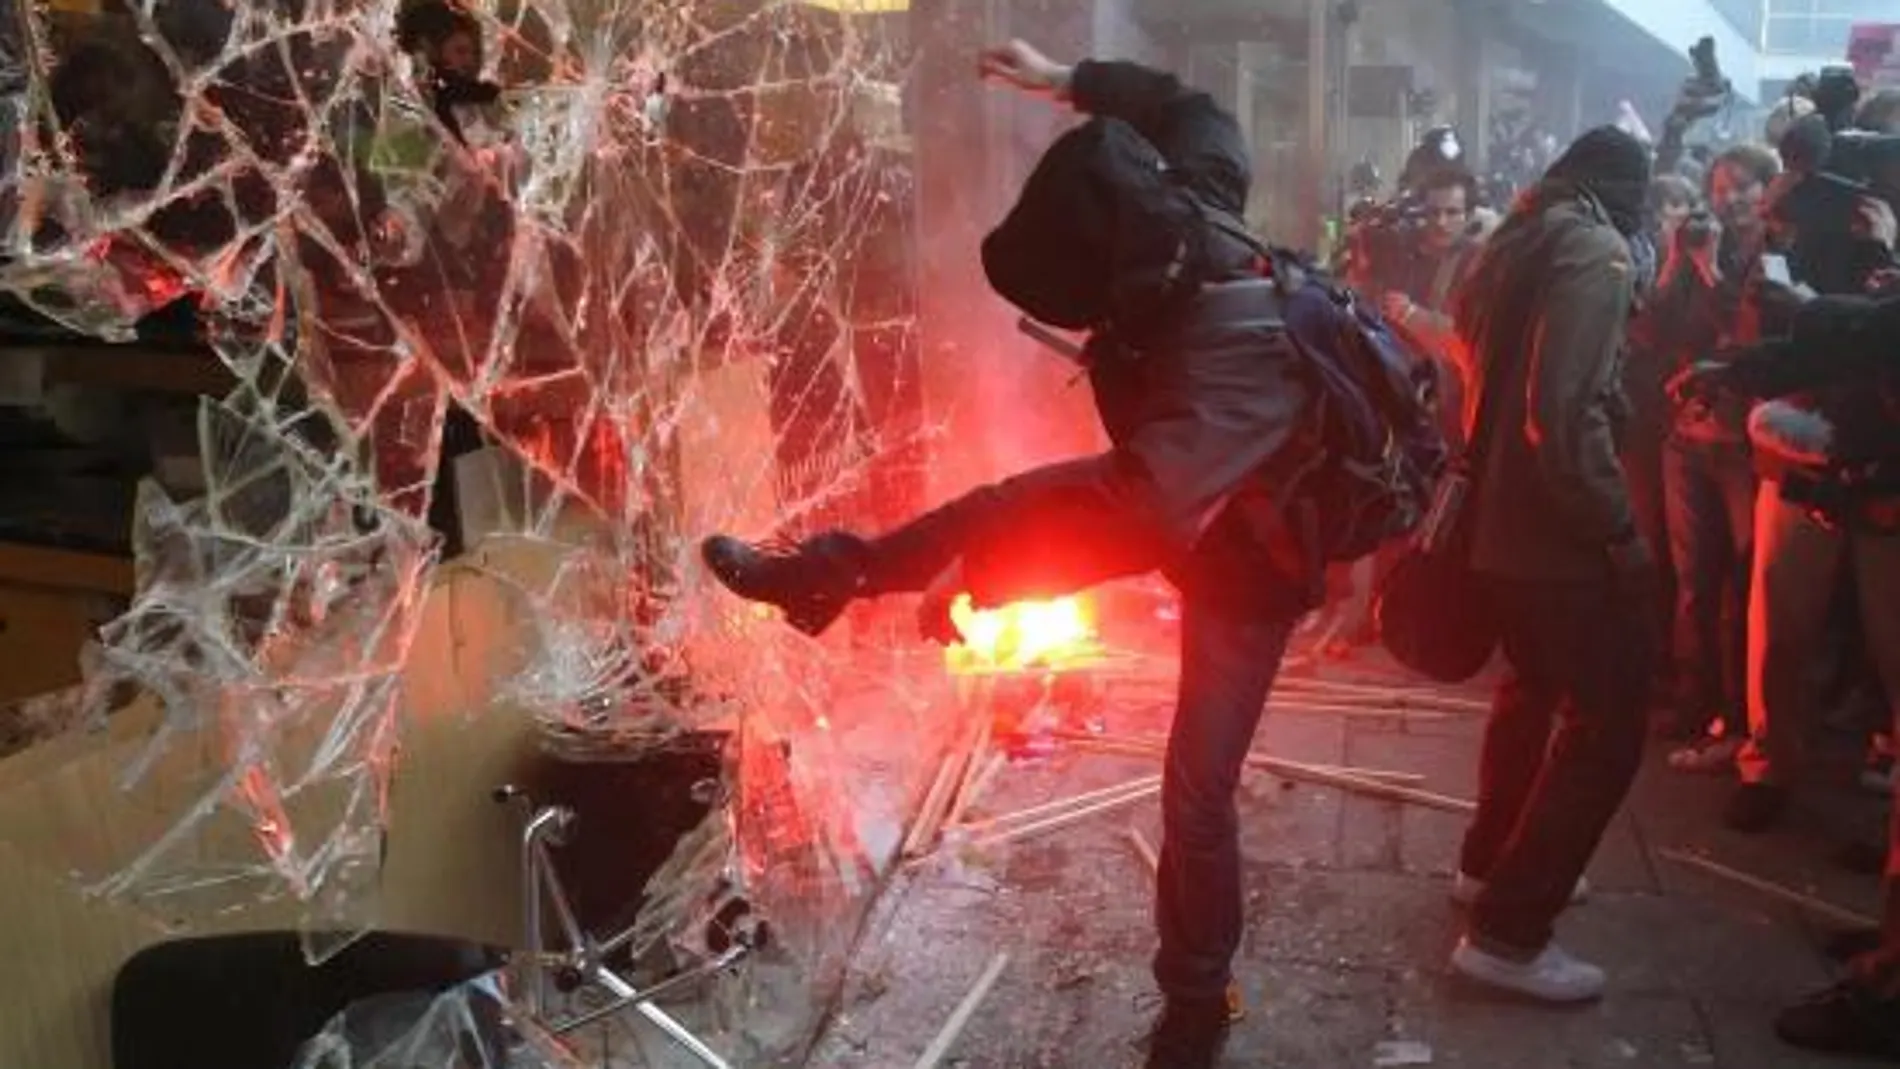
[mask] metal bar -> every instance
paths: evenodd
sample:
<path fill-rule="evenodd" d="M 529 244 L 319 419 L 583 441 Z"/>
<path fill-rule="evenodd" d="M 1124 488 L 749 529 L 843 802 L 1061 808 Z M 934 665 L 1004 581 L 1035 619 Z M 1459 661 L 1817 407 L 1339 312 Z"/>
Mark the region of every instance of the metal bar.
<path fill-rule="evenodd" d="M 633 1009 L 665 1033 L 678 1044 L 696 1057 L 710 1069 L 733 1069 L 728 1063 L 683 1025 L 650 1001 L 641 1001 L 633 1003 Z M 601 969 L 596 977 L 597 982 L 621 998 L 637 996 L 638 992 L 615 974 Z"/>
<path fill-rule="evenodd" d="M 587 953 L 591 947 L 591 940 L 582 929 L 569 901 L 544 843 L 538 841 L 532 845 L 541 870 L 547 882 L 546 888 L 569 944 L 570 952 L 577 954 Z"/>
<path fill-rule="evenodd" d="M 618 1013 L 637 1003 L 655 1001 L 676 991 L 714 976 L 738 963 L 750 950 L 744 946 L 734 946 L 715 958 L 630 995 L 619 995 L 610 1003 L 593 1009 L 549 1029 L 556 1034 L 565 1034 L 608 1016 Z M 599 974 L 609 972 L 603 966 L 596 969 L 596 981 L 606 984 Z"/>
<path fill-rule="evenodd" d="M 524 927 L 523 936 L 529 960 L 536 963 L 525 979 L 527 1002 L 531 1014 L 538 1018 L 546 1012 L 545 944 L 542 929 L 540 858 L 539 842 L 544 830 L 558 820 L 560 810 L 550 807 L 536 812 L 525 824 L 522 832 L 520 862 L 524 899 Z"/>

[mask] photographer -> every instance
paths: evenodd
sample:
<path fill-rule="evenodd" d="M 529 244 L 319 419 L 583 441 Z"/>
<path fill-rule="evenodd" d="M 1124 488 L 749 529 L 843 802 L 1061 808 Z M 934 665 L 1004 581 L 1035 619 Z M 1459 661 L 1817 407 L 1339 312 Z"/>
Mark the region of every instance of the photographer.
<path fill-rule="evenodd" d="M 1703 738 L 1670 755 L 1671 766 L 1687 771 L 1716 771 L 1730 767 L 1746 733 L 1742 669 L 1748 582 L 1756 483 L 1747 448 L 1744 407 L 1739 404 L 1697 404 L 1684 405 L 1673 415 L 1662 457 L 1668 548 L 1677 583 L 1673 642 L 1676 727 L 1683 735 L 1708 725 Z M 1664 361 L 1678 368 L 1707 358 L 1716 351 L 1760 340 L 1763 314 L 1757 295 L 1767 237 L 1762 205 L 1779 168 L 1774 154 L 1759 145 L 1740 145 L 1723 152 L 1712 166 L 1706 191 L 1712 211 L 1686 220 L 1671 247 L 1648 319 L 1656 342 L 1674 351 Z"/>
<path fill-rule="evenodd" d="M 1766 405 L 1751 416 L 1750 436 L 1767 482 L 1757 502 L 1747 661 L 1750 739 L 1736 760 L 1743 783 L 1725 814 L 1730 828 L 1755 833 L 1777 824 L 1802 773 L 1803 735 L 1814 718 L 1813 659 L 1821 649 L 1835 586 L 1849 555 L 1849 540 L 1840 529 L 1815 522 L 1808 507 L 1814 483 L 1807 472 L 1835 464 L 1833 427 L 1877 425 L 1887 416 L 1863 385 L 1837 379 L 1822 385 L 1802 404 Z M 1771 195 L 1770 213 L 1777 240 L 1789 249 L 1788 268 L 1794 285 L 1770 284 L 1764 291 L 1787 309 L 1816 293 L 1860 294 L 1892 267 L 1895 217 L 1876 183 L 1893 140 L 1872 132 L 1848 133 L 1860 99 L 1850 71 L 1829 71 L 1820 78 L 1815 89 L 1816 112 L 1793 123 L 1781 146 L 1789 167 Z M 1828 303 L 1800 312 L 1812 337 L 1815 324 L 1837 314 Z M 1800 345 L 1802 359 L 1825 359 L 1818 345 Z"/>
<path fill-rule="evenodd" d="M 1483 241 L 1472 221 L 1477 193 L 1476 179 L 1459 165 L 1443 165 L 1425 172 L 1414 185 L 1418 223 L 1401 232 L 1400 240 L 1392 242 L 1391 259 L 1375 272 L 1381 310 L 1386 319 L 1437 361 L 1441 405 L 1454 429 L 1462 409 L 1463 386 L 1459 369 L 1456 331 L 1449 312 L 1452 296 Z"/>
<path fill-rule="evenodd" d="M 1683 375 L 1675 390 L 1690 399 L 1729 396 L 1778 400 L 1799 394 L 1817 397 L 1817 405 L 1798 409 L 1779 400 L 1760 406 L 1751 420 L 1759 450 L 1774 453 L 1782 468 L 1762 494 L 1764 570 L 1757 573 L 1758 585 L 1790 596 L 1778 604 L 1770 632 L 1756 637 L 1780 671 L 1759 680 L 1762 685 L 1799 685 L 1801 664 L 1817 634 L 1837 568 L 1852 567 L 1868 647 L 1889 694 L 1900 694 L 1900 340 L 1900 300 L 1844 296 L 1817 298 L 1801 308 L 1788 339 L 1755 348 L 1728 364 L 1702 364 Z M 1781 1038 L 1800 1046 L 1900 1060 L 1900 850 L 1900 805 L 1890 831 L 1884 923 L 1880 948 L 1854 961 L 1849 980 L 1783 1013 L 1776 1023 Z"/>

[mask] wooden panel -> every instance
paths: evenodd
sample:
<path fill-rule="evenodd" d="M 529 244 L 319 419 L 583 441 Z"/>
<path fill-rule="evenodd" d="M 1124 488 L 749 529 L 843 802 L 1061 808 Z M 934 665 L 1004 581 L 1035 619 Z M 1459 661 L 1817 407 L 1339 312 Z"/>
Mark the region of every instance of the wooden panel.
<path fill-rule="evenodd" d="M 13 543 L 0 543 L 0 582 L 129 596 L 134 590 L 134 564 L 129 558 Z"/>
<path fill-rule="evenodd" d="M 81 591 L 0 583 L 0 703 L 58 690 L 80 681 L 79 656 L 84 644 L 96 633 L 98 626 L 115 616 L 113 599 L 103 595 Z"/>

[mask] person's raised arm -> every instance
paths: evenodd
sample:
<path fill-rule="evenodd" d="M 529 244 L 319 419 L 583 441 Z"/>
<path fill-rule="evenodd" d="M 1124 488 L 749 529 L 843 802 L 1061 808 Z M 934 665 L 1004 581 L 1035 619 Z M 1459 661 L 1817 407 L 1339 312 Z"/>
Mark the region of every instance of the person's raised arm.
<path fill-rule="evenodd" d="M 1154 145 L 1185 182 L 1206 201 L 1238 215 L 1244 211 L 1250 180 L 1250 155 L 1237 121 L 1206 93 L 1186 87 L 1175 75 L 1127 61 L 1084 60 L 1072 66 L 1058 63 L 1021 40 L 984 50 L 978 65 L 982 76 L 1067 103 L 1080 112 L 1126 122 Z"/>

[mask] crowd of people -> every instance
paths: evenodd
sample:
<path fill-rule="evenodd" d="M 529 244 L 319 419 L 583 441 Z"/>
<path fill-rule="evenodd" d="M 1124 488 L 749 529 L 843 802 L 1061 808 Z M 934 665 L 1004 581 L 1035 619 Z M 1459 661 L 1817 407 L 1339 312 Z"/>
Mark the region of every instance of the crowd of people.
<path fill-rule="evenodd" d="M 1722 821 L 1737 833 L 1760 834 L 1780 824 L 1811 768 L 1814 738 L 1849 734 L 1865 752 L 1860 784 L 1887 797 L 1895 791 L 1893 731 L 1900 689 L 1900 539 L 1892 465 L 1900 450 L 1890 338 L 1879 335 L 1900 277 L 1894 255 L 1900 183 L 1882 155 L 1899 129 L 1900 92 L 1843 93 L 1836 74 L 1833 101 L 1793 95 L 1773 110 L 1758 140 L 1716 146 L 1704 167 L 1683 151 L 1684 135 L 1708 108 L 1707 93 L 1692 79 L 1657 144 L 1616 126 L 1590 131 L 1498 221 L 1467 209 L 1471 173 L 1427 142 L 1419 147 L 1435 166 L 1399 193 L 1411 209 L 1410 241 L 1359 240 L 1352 278 L 1433 361 L 1456 397 L 1501 390 L 1506 422 L 1481 477 L 1472 565 L 1489 583 L 1510 668 L 1486 741 L 1480 814 L 1466 845 L 1464 872 L 1485 873 L 1498 821 L 1535 820 L 1517 833 L 1563 855 L 1537 878 L 1518 877 L 1553 917 L 1634 775 L 1645 729 L 1664 740 L 1670 769 L 1736 780 Z M 1900 1057 L 1900 893 L 1889 889 L 1884 932 L 1846 933 L 1834 948 L 1855 962 L 1848 982 L 1781 1015 L 1777 1031 L 1792 1044 Z M 1602 972 L 1557 953 L 1545 927 L 1513 942 L 1490 932 L 1464 967 L 1518 990 L 1557 1000 L 1600 990 Z M 1592 252 L 1537 244 L 1581 214 L 1621 237 Z M 1859 842 L 1841 862 L 1897 878 L 1900 814 L 1884 849 Z M 1600 565 L 1576 556 L 1578 529 L 1609 545 L 1614 580 L 1591 590 L 1577 584 Z M 1538 798 L 1559 794 L 1568 804 L 1527 810 L 1528 778 L 1542 772 Z M 1871 166 L 1830 157 L 1829 142 L 1852 142 Z M 1515 368 L 1500 381 L 1486 378 L 1499 362 Z"/>

